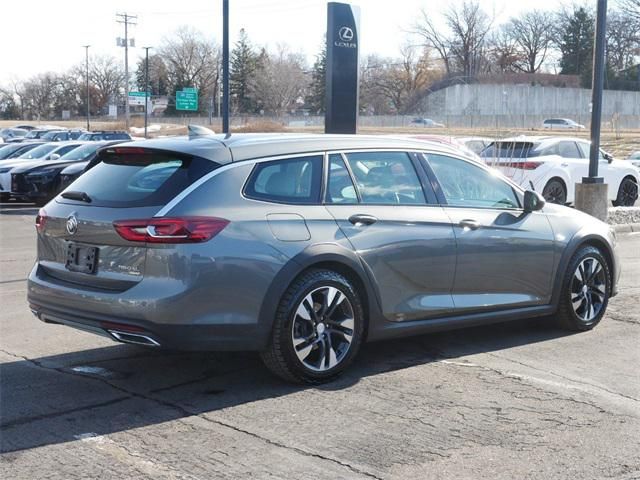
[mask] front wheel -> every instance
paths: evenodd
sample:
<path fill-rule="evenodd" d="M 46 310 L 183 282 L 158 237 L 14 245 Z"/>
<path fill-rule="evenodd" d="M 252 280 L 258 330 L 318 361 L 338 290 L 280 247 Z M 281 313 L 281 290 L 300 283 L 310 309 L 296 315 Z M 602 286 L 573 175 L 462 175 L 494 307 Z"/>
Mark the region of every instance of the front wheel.
<path fill-rule="evenodd" d="M 339 273 L 328 270 L 311 270 L 298 277 L 288 288 L 281 301 L 277 312 L 270 342 L 267 348 L 261 355 L 264 362 L 271 371 L 285 380 L 297 383 L 318 384 L 332 379 L 344 371 L 357 354 L 362 340 L 364 328 L 363 310 L 360 298 L 350 281 Z"/>
<path fill-rule="evenodd" d="M 547 202 L 562 205 L 566 204 L 567 196 L 567 192 L 565 186 L 563 182 L 557 179 L 551 179 L 545 186 L 543 190 L 542 195 Z"/>
<path fill-rule="evenodd" d="M 589 330 L 596 326 L 604 316 L 611 290 L 611 281 L 610 268 L 606 259 L 598 248 L 586 246 L 578 250 L 572 258 L 565 274 L 557 316 L 558 324 L 563 328 L 574 331 L 584 331 Z"/>
<path fill-rule="evenodd" d="M 633 206 L 638 198 L 638 186 L 636 182 L 631 178 L 627 177 L 622 180 L 619 187 L 617 196 L 613 203 L 614 206 Z"/>

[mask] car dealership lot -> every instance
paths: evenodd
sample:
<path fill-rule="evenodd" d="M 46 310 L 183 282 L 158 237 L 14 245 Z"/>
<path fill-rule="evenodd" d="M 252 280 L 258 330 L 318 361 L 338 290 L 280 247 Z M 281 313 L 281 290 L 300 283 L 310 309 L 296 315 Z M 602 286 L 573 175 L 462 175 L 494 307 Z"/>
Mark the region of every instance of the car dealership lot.
<path fill-rule="evenodd" d="M 623 270 L 619 296 L 612 299 L 603 322 L 591 332 L 570 336 L 537 319 L 366 345 L 352 368 L 337 382 L 314 388 L 287 385 L 267 372 L 255 354 L 231 353 L 196 354 L 166 353 L 128 346 L 63 327 L 43 324 L 30 314 L 26 304 L 25 279 L 35 257 L 34 207 L 13 204 L 0 207 L 0 436 L 1 446 L 0 467 L 3 478 L 186 478 L 488 478 L 640 478 L 640 342 L 640 234 L 619 235 Z"/>

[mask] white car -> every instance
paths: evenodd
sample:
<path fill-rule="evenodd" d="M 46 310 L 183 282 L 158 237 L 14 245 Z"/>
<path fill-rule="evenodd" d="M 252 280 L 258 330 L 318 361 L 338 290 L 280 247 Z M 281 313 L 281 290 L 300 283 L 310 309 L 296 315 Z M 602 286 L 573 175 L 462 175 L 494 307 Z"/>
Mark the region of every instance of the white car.
<path fill-rule="evenodd" d="M 636 167 L 640 170 L 640 151 L 635 151 L 626 159 L 630 162 Z"/>
<path fill-rule="evenodd" d="M 576 122 L 570 119 L 562 118 L 553 118 L 544 120 L 543 124 L 543 128 L 548 129 L 563 129 L 578 130 L 585 129 L 584 125 L 576 123 Z"/>
<path fill-rule="evenodd" d="M 478 155 L 494 140 L 487 137 L 457 137 L 457 140 L 473 152 Z"/>
<path fill-rule="evenodd" d="M 496 168 L 513 181 L 525 188 L 540 192 L 548 202 L 560 204 L 572 204 L 575 198 L 575 184 L 581 182 L 583 177 L 588 177 L 590 142 L 582 139 L 566 137 L 548 137 L 522 136 L 499 140 L 491 143 L 481 154 L 481 158 L 489 165 Z M 640 173 L 630 162 L 618 160 L 601 150 L 598 169 L 598 173 L 608 185 L 608 196 L 615 206 L 633 206 L 638 196 L 638 185 L 640 181 Z"/>
<path fill-rule="evenodd" d="M 30 150 L 19 157 L 5 160 L 0 160 L 0 199 L 5 200 L 9 197 L 11 190 L 11 170 L 16 167 L 22 167 L 32 163 L 49 160 L 56 160 L 65 154 L 87 142 L 73 141 L 67 142 L 59 142 L 45 143 L 37 147 Z"/>

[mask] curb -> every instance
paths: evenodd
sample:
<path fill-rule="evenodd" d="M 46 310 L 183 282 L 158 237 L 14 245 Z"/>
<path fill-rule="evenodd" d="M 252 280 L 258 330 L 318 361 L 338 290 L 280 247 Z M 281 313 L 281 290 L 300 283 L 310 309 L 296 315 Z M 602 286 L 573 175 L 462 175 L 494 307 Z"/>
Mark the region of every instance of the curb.
<path fill-rule="evenodd" d="M 618 233 L 625 233 L 640 232 L 640 223 L 631 223 L 629 224 L 619 224 L 611 225 L 611 226 L 617 234 Z"/>

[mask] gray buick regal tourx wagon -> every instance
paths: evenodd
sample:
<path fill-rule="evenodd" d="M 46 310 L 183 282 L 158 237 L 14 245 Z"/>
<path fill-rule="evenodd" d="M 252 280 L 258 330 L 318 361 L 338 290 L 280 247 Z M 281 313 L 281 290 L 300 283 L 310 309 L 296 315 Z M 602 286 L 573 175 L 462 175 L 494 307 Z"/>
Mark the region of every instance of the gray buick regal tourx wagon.
<path fill-rule="evenodd" d="M 363 342 L 520 318 L 554 315 L 562 326 L 574 330 L 589 330 L 601 320 L 619 277 L 614 234 L 606 224 L 575 210 L 545 203 L 540 194 L 522 190 L 501 175 L 446 145 L 402 138 L 356 136 L 247 134 L 230 136 L 206 135 L 135 142 L 101 149 L 99 163 L 43 208 L 37 218 L 38 257 L 28 281 L 28 301 L 35 316 L 47 323 L 62 324 L 108 336 L 120 342 L 184 349 L 211 350 L 257 350 L 271 370 L 287 380 L 315 383 L 333 378 L 352 362 Z"/>

